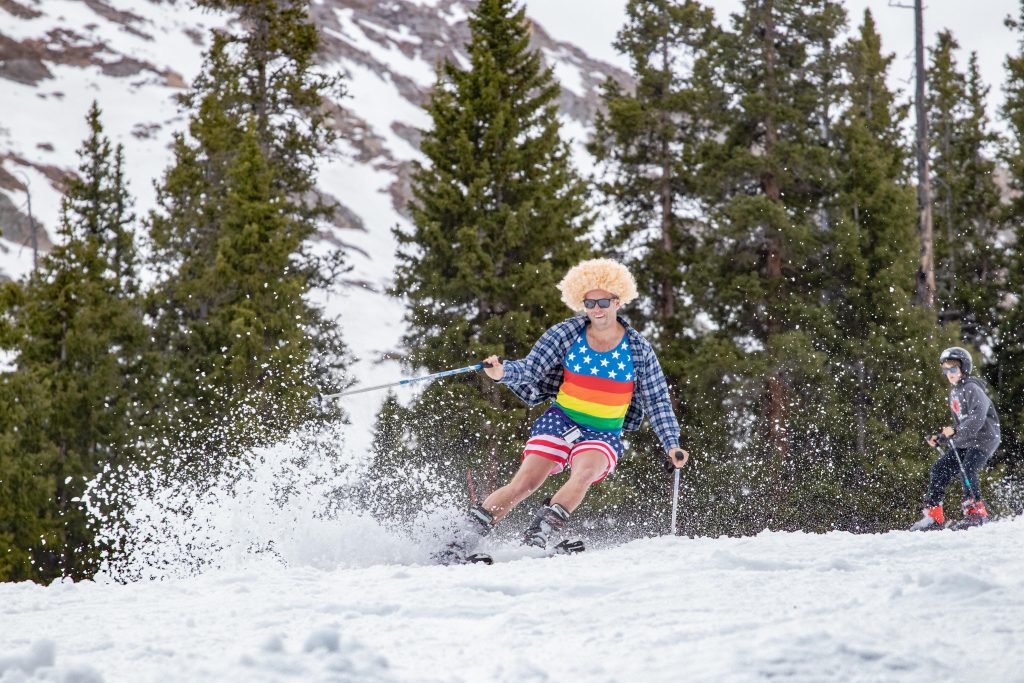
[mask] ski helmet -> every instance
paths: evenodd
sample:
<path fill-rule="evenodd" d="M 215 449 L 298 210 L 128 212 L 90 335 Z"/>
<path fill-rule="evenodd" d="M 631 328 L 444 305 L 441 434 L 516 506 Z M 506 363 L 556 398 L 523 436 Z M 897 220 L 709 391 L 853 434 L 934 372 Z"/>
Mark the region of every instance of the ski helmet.
<path fill-rule="evenodd" d="M 961 372 L 965 375 L 970 375 L 973 367 L 973 363 L 971 355 L 966 349 L 959 347 L 951 347 L 942 351 L 939 359 L 941 363 L 950 360 L 956 360 L 960 362 Z"/>

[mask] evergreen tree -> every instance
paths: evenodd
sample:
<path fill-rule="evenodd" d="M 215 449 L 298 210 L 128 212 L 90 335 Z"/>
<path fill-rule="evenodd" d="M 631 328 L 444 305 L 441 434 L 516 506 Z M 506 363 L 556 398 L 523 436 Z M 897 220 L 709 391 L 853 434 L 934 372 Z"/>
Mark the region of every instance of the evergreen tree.
<path fill-rule="evenodd" d="M 704 226 L 706 207 L 695 186 L 702 172 L 700 148 L 715 136 L 710 113 L 724 105 L 724 94 L 710 79 L 707 56 L 718 35 L 711 10 L 692 0 L 632 1 L 626 7 L 626 21 L 615 42 L 616 49 L 630 60 L 635 87 L 630 93 L 609 77 L 603 88 L 604 111 L 597 115 L 594 137 L 588 147 L 602 170 L 596 181 L 597 188 L 615 211 L 618 222 L 605 238 L 605 248 L 629 266 L 637 279 L 640 298 L 627 312 L 631 322 L 656 346 L 677 413 L 684 425 L 688 424 L 684 393 L 677 389 L 685 384 L 693 353 L 694 312 L 686 281 L 699 254 L 696 247 Z M 637 489 L 628 507 L 639 512 L 671 499 L 660 490 L 659 461 L 645 455 L 662 449 L 648 428 L 630 440 L 631 452 L 620 464 L 620 480 L 627 480 Z"/>
<path fill-rule="evenodd" d="M 468 363 L 492 353 L 510 357 L 523 356 L 549 324 L 568 315 L 555 285 L 569 267 L 590 254 L 584 238 L 590 221 L 585 209 L 585 189 L 571 166 L 569 147 L 560 139 L 556 103 L 559 90 L 550 69 L 542 69 L 540 53 L 528 48 L 530 30 L 523 11 L 510 0 L 482 0 L 470 16 L 469 66 L 465 69 L 448 60 L 440 67 L 438 81 L 427 108 L 434 125 L 423 137 L 422 150 L 429 163 L 416 166 L 413 176 L 412 230 L 395 229 L 400 246 L 394 293 L 406 297 L 408 332 L 404 339 L 409 365 L 435 371 Z M 451 463 L 451 477 L 464 482 L 466 466 L 483 470 L 481 489 L 497 486 L 500 468 L 513 467 L 527 417 L 513 396 L 483 377 L 441 381 L 427 388 L 411 409 L 409 443 L 427 458 Z"/>
<path fill-rule="evenodd" d="M 814 341 L 830 333 L 820 301 L 824 230 L 829 218 L 823 207 L 834 185 L 831 130 L 839 96 L 837 38 L 846 21 L 840 4 L 826 0 L 809 3 L 792 0 L 747 1 L 719 42 L 715 54 L 717 78 L 730 96 L 717 121 L 723 131 L 705 148 L 701 189 L 711 207 L 712 228 L 694 274 L 696 303 L 713 333 L 701 337 L 690 386 L 696 429 L 704 434 L 703 452 L 731 454 L 721 465 L 723 493 L 735 501 L 735 514 L 720 516 L 735 528 L 761 529 L 782 523 L 794 449 L 815 449 L 813 434 L 822 412 L 808 389 L 823 374 L 825 357 Z M 709 482 L 707 495 L 716 495 Z M 733 495 L 739 487 L 749 493 Z"/>
<path fill-rule="evenodd" d="M 949 334 L 941 340 L 930 311 L 912 304 L 918 245 L 916 201 L 900 127 L 908 111 L 887 88 L 887 74 L 893 56 L 884 56 L 871 12 L 866 10 L 858 38 L 851 40 L 846 52 L 849 103 L 836 125 L 838 182 L 833 213 L 837 221 L 829 233 L 826 297 L 836 332 L 823 337 L 835 383 L 829 418 L 820 426 L 830 445 L 803 479 L 819 525 L 876 531 L 904 525 L 916 511 L 932 454 L 921 446 L 921 435 L 944 417 L 944 387 L 934 368 L 940 345 L 953 339 Z M 821 481 L 834 485 L 832 500 L 812 493 L 816 479 L 819 494 L 825 491 Z"/>
<path fill-rule="evenodd" d="M 1004 86 L 1005 98 L 1001 113 L 1007 128 L 1000 157 L 1007 168 L 1011 193 L 1009 203 L 1004 209 L 1004 225 L 1013 235 L 1015 253 L 1009 261 L 1006 291 L 1010 304 L 1001 317 L 994 352 L 995 357 L 993 378 L 998 397 L 997 403 L 1001 418 L 1003 439 L 1001 450 L 1005 455 L 1011 471 L 1019 481 L 1024 460 L 1024 357 L 1024 258 L 1021 254 L 1021 247 L 1024 243 L 1024 3 L 1022 1 L 1017 20 L 1007 20 L 1007 25 L 1018 33 L 1018 50 L 1005 59 L 1006 79 Z"/>
<path fill-rule="evenodd" d="M 955 55 L 958 45 L 950 32 L 941 32 L 933 52 L 929 71 L 932 165 L 935 193 L 935 246 L 937 290 L 936 299 L 942 320 L 960 322 L 962 340 L 977 347 L 991 343 L 999 313 L 997 309 L 1005 265 L 997 234 L 1000 227 L 1000 192 L 994 178 L 995 162 L 989 156 L 998 139 L 990 129 L 985 107 L 988 88 L 981 81 L 976 54 L 972 54 L 966 75 L 958 70 Z"/>
<path fill-rule="evenodd" d="M 45 579 L 66 574 L 79 579 L 91 575 L 101 550 L 92 545 L 93 532 L 79 501 L 86 482 L 108 464 L 125 463 L 145 385 L 144 357 L 145 329 L 136 296 L 136 257 L 130 226 L 133 221 L 123 173 L 123 148 L 113 148 L 103 134 L 98 106 L 94 103 L 88 115 L 90 134 L 80 153 L 79 177 L 69 179 L 63 203 L 59 242 L 22 285 L 7 287 L 9 333 L 16 355 L 15 372 L 3 385 L 11 394 L 17 417 L 5 430 L 0 447 L 8 449 L 3 458 L 23 463 L 8 481 L 24 487 L 13 499 L 25 501 L 23 513 L 40 509 L 38 495 L 45 490 L 52 496 L 46 516 L 50 527 L 26 549 L 32 556 L 33 578 Z"/>
<path fill-rule="evenodd" d="M 605 83 L 603 97 L 608 112 L 597 114 L 594 139 L 588 147 L 606 171 L 597 186 L 622 217 L 605 242 L 636 274 L 642 299 L 634 314 L 636 326 L 648 332 L 653 344 L 664 338 L 662 363 L 669 379 L 679 378 L 681 371 L 672 351 L 679 348 L 684 331 L 693 324 L 685 301 L 684 276 L 695 248 L 701 204 L 694 185 L 700 172 L 699 146 L 710 136 L 707 113 L 712 102 L 721 102 L 721 96 L 707 81 L 705 56 L 716 35 L 712 11 L 691 0 L 631 1 L 626 8 L 627 20 L 614 46 L 631 60 L 636 92 L 626 93 L 613 78 Z"/>
<path fill-rule="evenodd" d="M 60 540 L 56 532 L 58 526 L 54 504 L 56 483 L 52 473 L 57 456 L 55 445 L 46 438 L 47 417 L 52 410 L 49 394 L 41 378 L 23 370 L 0 372 L 0 402 L 5 408 L 0 414 L 0 581 L 46 580 L 53 577 L 52 568 L 36 565 L 44 560 L 47 547 L 59 547 Z M 8 282 L 0 291 L 0 311 L 11 305 L 20 305 L 22 294 L 19 286 Z M 0 326 L 7 329 L 0 336 L 0 349 L 16 348 L 13 326 L 9 320 Z"/>
<path fill-rule="evenodd" d="M 216 31 L 200 77 L 182 102 L 191 112 L 189 135 L 175 137 L 174 162 L 158 188 L 159 211 L 152 214 L 150 232 L 159 280 L 150 297 L 159 352 L 170 388 L 159 411 L 173 416 L 186 410 L 191 424 L 223 431 L 218 444 L 198 444 L 201 450 L 233 452 L 285 433 L 309 417 L 305 402 L 313 393 L 315 384 L 336 382 L 345 356 L 335 328 L 304 296 L 313 286 L 322 284 L 315 261 L 305 253 L 305 242 L 329 211 L 315 193 L 316 163 L 334 140 L 322 103 L 325 95 L 340 88 L 337 78 L 318 73 L 313 66 L 319 38 L 306 13 L 306 2 L 295 0 L 203 0 L 204 7 L 235 12 L 242 30 L 237 34 Z"/>

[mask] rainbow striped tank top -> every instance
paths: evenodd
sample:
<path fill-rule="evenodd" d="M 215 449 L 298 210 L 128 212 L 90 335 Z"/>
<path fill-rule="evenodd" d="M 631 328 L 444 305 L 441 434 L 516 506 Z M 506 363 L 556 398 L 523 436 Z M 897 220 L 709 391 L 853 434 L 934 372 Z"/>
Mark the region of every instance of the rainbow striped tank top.
<path fill-rule="evenodd" d="M 606 352 L 595 352 L 587 343 L 585 329 L 580 337 L 567 351 L 563 359 L 563 382 L 554 402 L 567 416 L 578 424 L 602 431 L 621 431 L 625 416 L 634 392 L 635 371 L 627 332 L 615 348 Z"/>

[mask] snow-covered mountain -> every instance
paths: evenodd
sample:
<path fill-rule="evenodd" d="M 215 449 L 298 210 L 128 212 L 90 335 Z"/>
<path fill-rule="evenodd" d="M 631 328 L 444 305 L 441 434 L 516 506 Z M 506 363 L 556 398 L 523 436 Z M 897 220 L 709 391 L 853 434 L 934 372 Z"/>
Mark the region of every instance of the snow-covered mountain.
<path fill-rule="evenodd" d="M 197 75 L 210 29 L 224 24 L 225 16 L 196 9 L 189 0 L 0 0 L 0 211 L 1 249 L 0 274 L 18 275 L 30 265 L 29 199 L 34 219 L 42 225 L 36 240 L 45 251 L 57 219 L 62 176 L 76 167 L 75 152 L 85 135 L 84 115 L 90 102 L 96 98 L 104 111 L 103 121 L 112 138 L 126 145 L 132 188 L 142 212 L 153 204 L 152 184 L 169 162 L 168 144 L 173 133 L 183 129 L 184 118 L 172 99 Z M 422 107 L 435 80 L 435 67 L 443 58 L 465 63 L 464 45 L 468 38 L 467 19 L 473 0 L 393 0 L 385 3 L 356 0 L 315 0 L 310 11 L 322 34 L 322 68 L 345 74 L 349 96 L 335 103 L 337 126 L 344 139 L 336 158 L 324 164 L 322 187 L 342 205 L 335 219 L 337 230 L 320 236 L 365 250 L 382 245 L 346 232 L 385 233 L 402 216 L 408 196 L 408 163 L 418 156 L 419 129 L 430 125 Z M 561 104 L 568 136 L 582 142 L 598 104 L 597 85 L 610 74 L 625 79 L 624 73 L 547 34 L 541 26 L 534 24 L 533 41 L 564 86 Z"/>
<path fill-rule="evenodd" d="M 58 218 L 63 176 L 77 167 L 76 152 L 87 133 L 84 117 L 92 100 L 99 100 L 108 136 L 125 145 L 129 182 L 140 216 L 154 205 L 154 185 L 170 162 L 169 144 L 174 133 L 184 130 L 186 118 L 173 100 L 198 74 L 211 29 L 226 24 L 225 15 L 196 9 L 190 0 L 0 0 L 0 277 L 18 277 L 32 268 L 34 240 L 41 252 L 48 248 Z M 390 229 L 406 222 L 410 164 L 418 156 L 419 131 L 431 123 L 422 107 L 436 78 L 435 67 L 445 57 L 466 65 L 467 19 L 474 0 L 313 0 L 310 12 L 322 35 L 322 68 L 344 74 L 347 96 L 332 104 L 341 139 L 334 155 L 320 166 L 320 189 L 339 204 L 333 222 L 317 235 L 317 249 L 347 248 L 353 270 L 341 289 L 318 294 L 330 313 L 342 321 L 345 336 L 358 361 L 354 374 L 366 378 L 398 379 L 399 364 L 376 362 L 394 352 L 401 334 L 402 306 L 383 293 L 393 272 L 395 245 Z M 590 163 L 582 147 L 599 103 L 598 86 L 609 74 L 623 81 L 629 77 L 621 70 L 593 58 L 534 23 L 531 39 L 562 84 L 561 110 L 565 136 L 573 141 L 581 167 Z M 375 401 L 348 406 L 358 425 L 372 419 Z M 34 237 L 29 212 L 37 228 Z"/>

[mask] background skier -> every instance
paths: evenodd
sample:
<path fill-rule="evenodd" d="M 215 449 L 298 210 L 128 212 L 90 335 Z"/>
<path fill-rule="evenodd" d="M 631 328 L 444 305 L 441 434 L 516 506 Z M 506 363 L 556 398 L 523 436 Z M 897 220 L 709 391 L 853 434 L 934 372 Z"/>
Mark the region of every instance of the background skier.
<path fill-rule="evenodd" d="M 444 562 L 462 561 L 482 537 L 513 508 L 538 489 L 549 476 L 570 468 L 569 480 L 537 511 L 522 540 L 525 544 L 545 548 L 552 532 L 564 529 L 571 512 L 581 503 L 589 487 L 611 474 L 624 450 L 620 434 L 638 429 L 647 414 L 667 454 L 666 466 L 678 468 L 686 464 L 689 454 L 680 447 L 679 426 L 671 405 L 667 384 L 659 362 L 649 342 L 617 315 L 619 308 L 637 297 L 636 282 L 625 266 L 609 259 L 593 259 L 574 266 L 559 284 L 564 304 L 581 313 L 556 325 L 544 333 L 525 359 L 502 362 L 496 355 L 485 360 L 487 376 L 506 385 L 529 406 L 551 400 L 551 405 L 534 423 L 522 457 L 522 465 L 509 483 L 490 494 L 481 505 L 475 506 L 440 559 Z"/>
<path fill-rule="evenodd" d="M 927 442 L 932 446 L 944 446 L 948 449 L 933 465 L 922 518 L 911 528 L 915 530 L 938 528 L 945 522 L 942 503 L 947 485 L 956 476 L 963 476 L 970 482 L 969 488 L 965 483 L 962 500 L 963 518 L 953 528 L 965 528 L 982 524 L 987 521 L 988 513 L 981 495 L 978 473 L 995 452 L 1001 440 L 999 418 L 981 380 L 970 376 L 974 364 L 969 352 L 959 347 L 950 347 L 940 354 L 942 371 L 952 387 L 949 402 L 955 425 L 943 427 L 939 434 L 928 437 Z"/>

